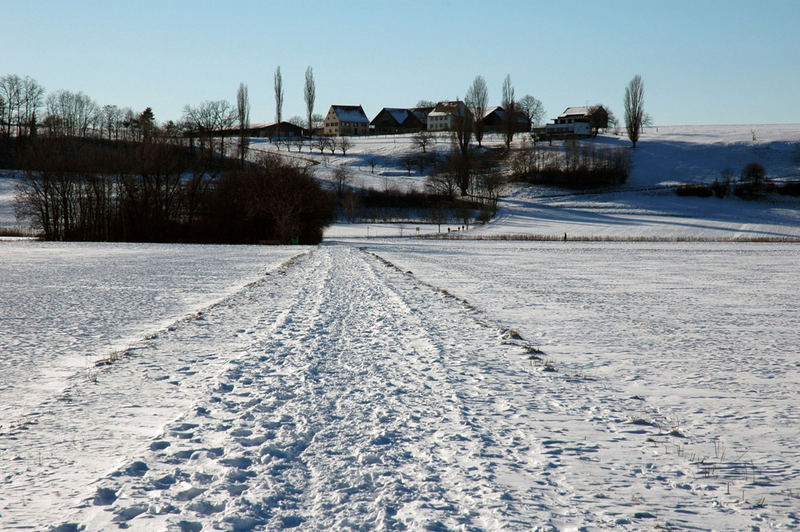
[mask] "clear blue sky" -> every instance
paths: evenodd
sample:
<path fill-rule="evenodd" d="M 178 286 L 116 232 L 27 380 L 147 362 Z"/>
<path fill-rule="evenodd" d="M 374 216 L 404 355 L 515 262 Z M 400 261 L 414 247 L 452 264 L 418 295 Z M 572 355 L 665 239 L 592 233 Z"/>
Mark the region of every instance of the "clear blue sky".
<path fill-rule="evenodd" d="M 85 92 L 100 104 L 128 105 L 138 111 L 151 106 L 159 122 L 180 118 L 184 104 L 196 105 L 205 100 L 228 99 L 233 105 L 239 81 L 248 84 L 254 122 L 274 120 L 273 72 L 280 64 L 285 88 L 284 117 L 305 114 L 302 90 L 306 66 L 314 68 L 317 90 L 315 111 L 324 115 L 331 104 L 362 104 L 370 119 L 383 107 L 411 107 L 420 99 L 435 100 L 461 98 L 478 73 L 488 81 L 490 104 L 499 104 L 503 78 L 510 73 L 517 98 L 530 93 L 542 101 L 551 119 L 569 105 L 606 104 L 621 118 L 624 87 L 637 72 L 645 82 L 645 108 L 658 124 L 800 123 L 800 0 L 692 0 L 522 1 L 245 0 L 226 2 L 217 0 L 61 1 L 38 0 L 29 2 L 6 2 L 1 9 L 0 74 L 31 75 L 49 91 L 60 89 Z"/>

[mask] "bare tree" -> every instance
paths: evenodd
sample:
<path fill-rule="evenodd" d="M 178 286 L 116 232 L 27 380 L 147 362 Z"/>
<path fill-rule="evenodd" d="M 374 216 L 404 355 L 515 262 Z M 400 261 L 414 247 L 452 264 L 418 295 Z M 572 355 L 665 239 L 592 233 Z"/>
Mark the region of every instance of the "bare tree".
<path fill-rule="evenodd" d="M 312 67 L 308 65 L 305 75 L 304 98 L 306 105 L 308 128 L 308 134 L 311 134 L 313 127 L 312 119 L 315 100 L 315 84 Z"/>
<path fill-rule="evenodd" d="M 427 189 L 433 193 L 451 199 L 454 197 L 458 186 L 456 173 L 448 166 L 442 166 L 437 168 L 427 177 L 426 184 Z"/>
<path fill-rule="evenodd" d="M 115 105 L 105 105 L 102 109 L 102 123 L 104 128 L 108 135 L 109 140 L 115 139 L 118 140 L 121 127 L 122 127 L 123 113 L 121 109 Z"/>
<path fill-rule="evenodd" d="M 474 79 L 466 94 L 465 99 L 466 104 L 474 114 L 474 125 L 473 123 L 475 137 L 480 147 L 482 143 L 484 123 L 483 120 L 488 104 L 488 90 L 486 82 L 482 76 L 478 75 Z"/>
<path fill-rule="evenodd" d="M 504 110 L 504 133 L 506 149 L 510 148 L 510 146 L 517 128 L 517 114 L 516 105 L 514 97 L 514 89 L 511 83 L 510 75 L 507 75 L 503 83 L 502 92 L 502 106 Z"/>
<path fill-rule="evenodd" d="M 461 102 L 457 102 L 453 116 L 453 128 L 451 138 L 452 147 L 450 159 L 451 165 L 456 175 L 458 186 L 462 196 L 467 195 L 471 185 L 470 163 L 471 156 L 470 143 L 473 127 L 473 116 L 468 107 Z"/>
<path fill-rule="evenodd" d="M 492 215 L 496 214 L 498 201 L 504 192 L 507 184 L 507 178 L 497 169 L 488 169 L 490 170 L 480 172 L 477 179 L 477 185 L 482 199 L 488 203 L 491 209 Z"/>
<path fill-rule="evenodd" d="M 75 93 L 68 91 L 61 90 L 49 95 L 46 101 L 46 112 L 45 123 L 50 134 L 56 136 L 72 136 L 87 137 L 90 127 L 97 119 L 99 108 L 91 98 L 81 92 Z"/>
<path fill-rule="evenodd" d="M 423 154 L 427 152 L 427 147 L 431 145 L 435 140 L 432 134 L 426 130 L 422 130 L 413 135 L 412 139 L 412 143 L 422 150 Z"/>
<path fill-rule="evenodd" d="M 0 96 L 5 102 L 5 115 L 3 127 L 6 138 L 10 139 L 15 120 L 18 121 L 18 115 L 21 104 L 21 90 L 22 80 L 16 75 L 9 74 L 0 78 Z"/>
<path fill-rule="evenodd" d="M 348 137 L 344 136 L 339 139 L 338 146 L 341 151 L 342 151 L 343 155 L 346 155 L 348 149 L 350 149 L 353 145 L 353 141 Z"/>
<path fill-rule="evenodd" d="M 642 118 L 641 131 L 643 132 L 645 127 L 652 127 L 654 124 L 654 120 L 652 116 L 648 113 L 644 113 L 643 120 Z"/>
<path fill-rule="evenodd" d="M 411 175 L 411 171 L 417 163 L 417 157 L 413 154 L 407 154 L 400 158 L 401 164 L 405 167 L 409 176 Z"/>
<path fill-rule="evenodd" d="M 215 101 L 204 101 L 197 107 L 185 105 L 183 119 L 191 131 L 191 134 L 196 135 L 200 138 L 201 148 L 205 139 L 209 141 L 209 159 L 213 153 L 213 138 L 215 134 L 223 135 L 223 130 L 232 126 L 236 119 L 236 112 L 228 101 L 222 100 Z M 224 136 L 221 144 L 221 148 L 224 154 Z"/>
<path fill-rule="evenodd" d="M 135 122 L 135 116 L 133 111 L 130 107 L 126 107 L 121 110 L 122 118 L 121 124 L 122 128 L 125 132 L 124 138 L 128 140 L 135 140 L 136 131 Z"/>
<path fill-rule="evenodd" d="M 422 99 L 417 102 L 415 107 L 418 108 L 422 108 L 435 107 L 436 103 L 430 100 Z"/>
<path fill-rule="evenodd" d="M 284 92 L 282 84 L 282 78 L 280 70 L 280 65 L 276 69 L 274 76 L 274 83 L 275 103 L 276 109 L 275 116 L 278 140 L 281 136 L 280 129 L 280 125 L 282 114 L 282 110 L 284 98 Z"/>
<path fill-rule="evenodd" d="M 643 126 L 645 115 L 643 108 L 644 98 L 644 86 L 640 75 L 636 74 L 625 89 L 624 106 L 625 120 L 628 137 L 631 140 L 634 150 L 639 138 L 640 132 Z"/>
<path fill-rule="evenodd" d="M 247 131 L 250 126 L 250 107 L 248 89 L 247 85 L 240 83 L 237 93 L 237 115 L 239 134 L 239 155 L 240 163 L 243 167 L 249 144 L 249 135 Z"/>
<path fill-rule="evenodd" d="M 36 115 L 43 102 L 44 88 L 31 78 L 27 76 L 21 80 L 20 91 L 20 104 L 17 113 L 17 136 L 29 136 L 35 134 L 36 122 Z"/>
<path fill-rule="evenodd" d="M 0 134 L 4 133 L 6 121 L 5 115 L 6 107 L 6 103 L 4 97 L 0 94 Z"/>
<path fill-rule="evenodd" d="M 525 95 L 518 103 L 519 110 L 523 113 L 532 126 L 538 126 L 544 121 L 545 111 L 542 102 L 531 95 Z"/>
<path fill-rule="evenodd" d="M 324 136 L 320 136 L 315 139 L 313 144 L 314 148 L 318 149 L 321 155 L 324 151 L 332 142 L 331 138 Z"/>
<path fill-rule="evenodd" d="M 342 198 L 344 194 L 344 189 L 346 185 L 350 182 L 352 178 L 352 174 L 348 165 L 340 165 L 335 168 L 333 175 L 336 187 L 337 197 Z"/>

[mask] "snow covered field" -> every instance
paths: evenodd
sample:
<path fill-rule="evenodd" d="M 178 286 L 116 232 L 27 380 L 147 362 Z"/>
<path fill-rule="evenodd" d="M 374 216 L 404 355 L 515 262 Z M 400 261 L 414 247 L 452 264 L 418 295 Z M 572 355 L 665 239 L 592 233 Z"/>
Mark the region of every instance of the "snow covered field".
<path fill-rule="evenodd" d="M 94 362 L 140 341 L 146 336 L 233 293 L 299 252 L 302 248 L 230 246 L 193 246 L 141 244 L 65 244 L 22 241 L 0 243 L 0 339 L 0 407 L 0 425 L 8 427 L 29 411 L 37 409 L 40 402 L 63 387 L 66 380 L 79 372 L 84 376 L 92 370 Z"/>
<path fill-rule="evenodd" d="M 414 240 L 417 225 L 337 224 L 326 232 L 327 243 L 314 248 L 119 244 L 69 244 L 0 240 L 0 529 L 269 530 L 285 529 L 430 530 L 791 529 L 800 528 L 800 315 L 799 244 L 774 243 L 518 242 Z M 717 126 L 649 129 L 636 153 L 634 172 L 625 190 L 592 195 L 514 188 L 494 221 L 460 234 L 468 236 L 529 235 L 612 238 L 783 238 L 800 236 L 800 204 L 791 198 L 754 202 L 676 197 L 662 187 L 672 182 L 713 180 L 724 167 L 738 168 L 760 153 L 770 175 L 786 177 L 797 171 L 792 151 L 800 126 Z M 358 186 L 418 186 L 423 178 L 398 172 L 397 158 L 413 150 L 407 137 L 358 139 L 347 156 L 312 156 L 321 179 L 344 161 L 354 167 Z M 10 203 L 14 180 L 0 177 L 0 225 L 16 225 Z M 436 227 L 420 225 L 420 233 L 435 233 Z M 611 134 L 599 142 L 623 143 Z"/>
<path fill-rule="evenodd" d="M 643 413 L 629 412 L 630 422 L 635 418 L 677 428 L 682 435 L 660 450 L 669 454 L 679 453 L 684 465 L 694 463 L 695 470 L 681 470 L 688 477 L 702 477 L 706 467 L 715 469 L 692 488 L 718 495 L 723 508 L 730 499 L 728 493 L 755 500 L 771 500 L 772 510 L 798 512 L 800 500 L 786 496 L 800 490 L 800 393 L 800 306 L 797 301 L 800 285 L 796 273 L 800 252 L 798 245 L 706 243 L 680 244 L 612 243 L 435 243 L 391 243 L 366 247 L 422 280 L 491 311 L 490 315 L 542 349 L 560 370 L 581 380 L 589 380 L 598 396 L 625 398 L 641 397 Z M 650 407 L 659 413 L 659 422 L 644 412 Z M 751 467 L 751 475 L 745 480 L 744 467 Z M 686 482 L 673 477 L 674 486 Z M 745 521 L 730 528 L 745 528 Z M 706 524 L 716 519 L 706 514 Z"/>
<path fill-rule="evenodd" d="M 343 242 L 326 244 L 280 267 L 276 265 L 298 249 L 255 248 L 232 259 L 238 248 L 175 246 L 176 253 L 165 253 L 170 246 L 39 245 L 20 254 L 17 243 L 1 243 L 4 276 L 16 270 L 38 270 L 3 284 L 2 300 L 24 309 L 19 299 L 85 320 L 72 334 L 107 338 L 99 344 L 127 336 L 132 313 L 147 334 L 113 365 L 81 367 L 58 388 L 36 391 L 24 414 L 2 424 L 0 455 L 4 468 L 0 496 L 0 528 L 41 527 L 72 523 L 98 531 L 125 525 L 137 530 L 383 528 L 492 530 L 581 527 L 636 529 L 667 526 L 727 529 L 795 527 L 799 525 L 798 360 L 797 247 L 792 245 L 725 244 L 635 244 L 372 241 L 364 252 Z M 176 304 L 175 316 L 205 306 L 205 311 L 161 328 L 165 314 L 149 295 L 81 299 L 96 274 L 105 293 L 119 283 L 191 286 L 227 265 L 229 278 L 217 280 L 215 296 Z M 6 326 L 18 337 L 38 333 L 36 342 L 3 344 L 4 385 L 28 391 L 31 352 L 52 362 L 86 352 L 87 346 L 62 345 L 64 335 L 38 322 Z M 113 265 L 123 265 L 128 281 L 101 277 Z M 244 287 L 242 283 L 267 268 L 271 273 Z M 186 267 L 203 275 L 186 280 Z M 108 330 L 91 324 L 108 319 Z"/>

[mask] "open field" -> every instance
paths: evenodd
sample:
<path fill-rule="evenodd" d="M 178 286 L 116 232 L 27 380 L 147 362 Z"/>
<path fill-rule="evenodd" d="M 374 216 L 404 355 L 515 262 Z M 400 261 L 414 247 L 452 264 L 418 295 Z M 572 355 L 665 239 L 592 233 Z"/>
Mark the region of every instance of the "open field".
<path fill-rule="evenodd" d="M 338 224 L 327 229 L 326 243 L 312 248 L 36 242 L 0 239 L 0 529 L 273 530 L 285 529 L 541 530 L 610 529 L 790 530 L 800 528 L 800 352 L 798 348 L 800 244 L 743 242 L 739 239 L 800 237 L 800 206 L 796 200 L 776 197 L 757 201 L 679 198 L 670 193 L 670 183 L 712 180 L 723 163 L 736 165 L 760 155 L 771 176 L 791 177 L 798 126 L 721 126 L 649 130 L 635 156 L 632 177 L 623 188 L 590 195 L 515 186 L 491 223 L 458 231 L 459 241 L 413 239 L 438 232 L 438 226 L 418 224 Z M 348 156 L 315 156 L 320 179 L 344 161 L 357 168 L 357 186 L 420 186 L 424 177 L 397 175 L 396 158 L 412 149 L 406 137 L 358 140 Z M 568 242 L 482 241 L 470 238 L 561 236 L 573 238 L 709 239 L 705 242 Z M 13 226 L 13 177 L 0 178 L 0 225 Z M 361 163 L 380 154 L 375 171 Z M 622 143 L 611 134 L 598 142 Z"/>
<path fill-rule="evenodd" d="M 797 527 L 798 430 L 796 333 L 800 318 L 795 301 L 798 249 L 795 245 L 415 242 L 367 242 L 367 254 L 343 242 L 324 245 L 277 268 L 279 260 L 302 250 L 278 247 L 259 257 L 243 255 L 235 261 L 239 273 L 219 281 L 229 295 L 210 307 L 207 299 L 178 302 L 178 314 L 203 309 L 166 327 L 146 288 L 152 281 L 208 291 L 200 265 L 230 261 L 231 248 L 175 246 L 196 274 L 185 273 L 159 249 L 141 268 L 141 246 L 40 244 L 22 260 L 41 273 L 3 284 L 3 302 L 22 294 L 74 316 L 83 343 L 63 346 L 63 333 L 19 312 L 18 338 L 30 329 L 36 341 L 4 344 L 5 386 L 29 382 L 29 367 L 46 369 L 94 347 L 91 323 L 105 314 L 101 345 L 129 340 L 129 315 L 146 334 L 110 365 L 86 365 L 48 378 L 48 391 L 24 385 L 16 390 L 35 391 L 22 412 L 5 410 L 0 452 L 6 465 L 0 512 L 3 528 L 79 523 L 98 531 L 123 523 L 142 530 L 194 525 L 227 529 L 342 526 L 527 530 L 532 526 L 640 529 L 654 525 L 703 528 Z M 97 271 L 120 267 L 133 286 L 128 296 L 85 301 L 83 290 L 108 292 L 113 286 L 86 286 L 85 255 Z M 2 242 L 4 267 L 23 244 Z M 253 271 L 271 270 L 254 284 L 242 285 Z M 48 274 L 60 282 L 40 283 Z"/>

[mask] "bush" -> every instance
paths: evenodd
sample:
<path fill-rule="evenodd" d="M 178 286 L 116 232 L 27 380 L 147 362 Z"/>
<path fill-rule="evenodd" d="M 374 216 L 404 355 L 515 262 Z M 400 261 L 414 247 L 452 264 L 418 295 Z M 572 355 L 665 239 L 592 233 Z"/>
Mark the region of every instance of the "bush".
<path fill-rule="evenodd" d="M 730 183 L 722 181 L 715 180 L 711 185 L 711 189 L 717 198 L 723 198 L 727 197 L 730 193 Z"/>
<path fill-rule="evenodd" d="M 800 181 L 791 181 L 783 184 L 778 187 L 778 192 L 783 195 L 800 196 Z"/>
<path fill-rule="evenodd" d="M 757 185 L 766 179 L 766 170 L 762 165 L 756 162 L 751 162 L 744 167 L 741 176 L 741 181 L 745 182 L 749 182 Z"/>
<path fill-rule="evenodd" d="M 613 185 L 623 184 L 627 181 L 631 168 L 630 154 L 627 150 L 618 148 L 599 148 L 592 144 L 580 145 L 574 141 L 566 143 L 563 155 L 540 151 L 536 146 L 525 147 L 516 154 L 511 162 L 513 179 L 529 183 L 559 186 L 581 190 Z"/>
<path fill-rule="evenodd" d="M 341 215 L 352 222 L 358 220 L 370 222 L 405 221 L 416 220 L 437 223 L 443 223 L 457 218 L 462 220 L 465 212 L 469 213 L 468 217 L 483 207 L 480 201 L 464 198 L 453 198 L 442 194 L 432 193 L 427 193 L 411 190 L 405 192 L 391 189 L 383 191 L 368 189 L 357 192 L 349 192 L 340 203 Z"/>
<path fill-rule="evenodd" d="M 705 198 L 713 195 L 713 188 L 707 185 L 693 184 L 688 184 L 677 187 L 676 194 L 683 197 L 690 196 L 700 197 Z"/>

